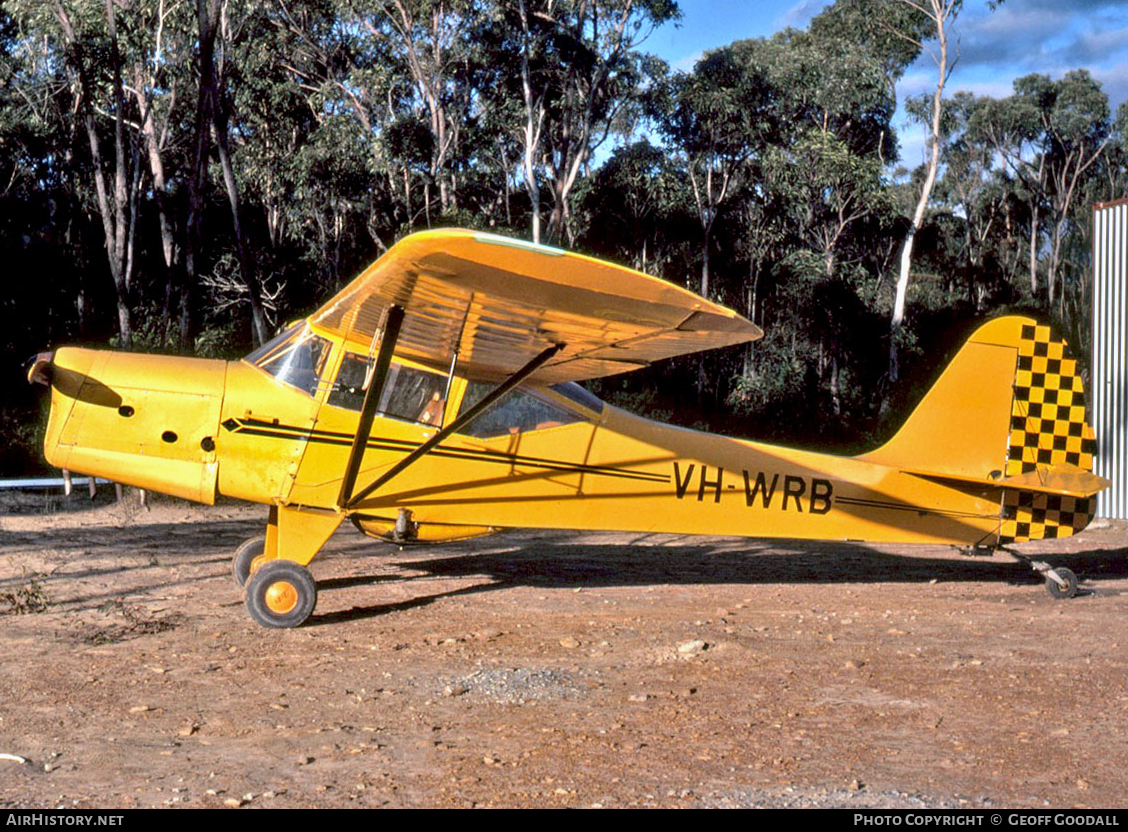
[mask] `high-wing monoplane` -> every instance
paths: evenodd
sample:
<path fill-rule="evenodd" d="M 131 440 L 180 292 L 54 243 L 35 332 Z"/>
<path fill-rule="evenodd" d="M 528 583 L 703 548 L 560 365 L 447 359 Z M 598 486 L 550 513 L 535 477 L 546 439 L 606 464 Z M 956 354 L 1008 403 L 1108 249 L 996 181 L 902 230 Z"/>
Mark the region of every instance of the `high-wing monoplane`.
<path fill-rule="evenodd" d="M 368 535 L 396 542 L 453 540 L 515 526 L 834 540 L 937 543 L 989 549 L 1023 541 L 1072 535 L 1091 521 L 1094 497 L 1109 482 L 1091 473 L 1094 444 L 1076 361 L 1048 328 L 1020 316 L 991 320 L 971 336 L 897 434 L 883 446 L 859 456 L 843 457 L 800 451 L 661 424 L 607 405 L 577 383 L 628 371 L 668 357 L 752 341 L 763 333 L 736 313 L 666 281 L 596 259 L 489 234 L 445 229 L 406 237 L 321 308 L 239 362 L 64 348 L 40 356 L 28 376 L 52 388 L 45 456 L 55 466 L 210 504 L 221 494 L 270 506 L 265 535 L 243 543 L 232 559 L 252 619 L 269 627 L 297 627 L 313 613 L 318 591 L 308 565 L 345 519 Z M 1069 570 L 1031 561 L 1055 596 L 1074 595 L 1078 580 Z"/>

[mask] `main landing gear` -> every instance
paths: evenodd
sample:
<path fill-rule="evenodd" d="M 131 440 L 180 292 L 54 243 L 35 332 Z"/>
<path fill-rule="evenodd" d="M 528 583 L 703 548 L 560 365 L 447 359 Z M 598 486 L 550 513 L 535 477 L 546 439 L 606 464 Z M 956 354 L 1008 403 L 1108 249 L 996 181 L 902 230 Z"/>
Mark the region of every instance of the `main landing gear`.
<path fill-rule="evenodd" d="M 264 563 L 250 576 L 245 588 L 245 606 L 252 619 L 262 626 L 272 628 L 291 628 L 299 626 L 308 619 L 316 605 L 317 597 L 317 587 L 310 571 L 305 567 L 288 560 L 272 560 Z"/>
<path fill-rule="evenodd" d="M 274 628 L 288 628 L 300 626 L 310 615 L 316 605 L 316 584 L 307 568 L 288 560 L 267 560 L 265 554 L 266 537 L 260 536 L 246 541 L 237 549 L 232 561 L 232 571 L 235 583 L 246 591 L 245 606 L 252 619 L 262 626 Z"/>
<path fill-rule="evenodd" d="M 307 567 L 288 560 L 266 558 L 266 537 L 258 536 L 247 540 L 237 548 L 232 561 L 232 574 L 237 585 L 245 590 L 245 606 L 252 619 L 261 626 L 272 628 L 291 628 L 299 626 L 308 619 L 316 605 L 317 595 L 316 583 Z"/>
<path fill-rule="evenodd" d="M 257 568 L 265 559 L 265 548 L 266 540 L 265 536 L 258 536 L 247 540 L 239 546 L 234 555 L 232 562 L 232 574 L 237 585 L 241 588 L 245 587 L 250 577 Z"/>

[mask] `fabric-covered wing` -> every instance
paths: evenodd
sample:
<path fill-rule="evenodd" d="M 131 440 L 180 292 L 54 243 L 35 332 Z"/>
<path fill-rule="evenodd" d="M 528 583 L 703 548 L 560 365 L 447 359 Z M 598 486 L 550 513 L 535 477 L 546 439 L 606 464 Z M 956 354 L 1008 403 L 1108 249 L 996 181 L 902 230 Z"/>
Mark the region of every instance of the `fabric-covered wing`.
<path fill-rule="evenodd" d="M 389 306 L 401 305 L 406 311 L 396 354 L 439 368 L 448 366 L 456 343 L 460 345 L 459 366 L 474 378 L 497 379 L 507 376 L 549 346 L 562 343 L 567 346 L 532 377 L 538 382 L 548 384 L 602 377 L 634 369 L 663 358 L 755 340 L 763 334 L 757 326 L 728 309 L 660 279 L 597 259 L 493 235 L 461 230 L 419 232 L 402 240 L 310 318 L 314 326 L 344 338 L 360 351 L 368 350 Z"/>

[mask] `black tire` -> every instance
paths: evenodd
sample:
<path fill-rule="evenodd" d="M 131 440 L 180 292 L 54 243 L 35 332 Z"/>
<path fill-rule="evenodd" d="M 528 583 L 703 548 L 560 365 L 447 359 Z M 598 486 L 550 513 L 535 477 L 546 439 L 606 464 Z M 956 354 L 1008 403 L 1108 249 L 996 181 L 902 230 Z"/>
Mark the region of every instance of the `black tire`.
<path fill-rule="evenodd" d="M 250 616 L 259 625 L 270 628 L 295 628 L 305 622 L 312 613 L 316 605 L 317 595 L 316 583 L 308 569 L 291 561 L 283 560 L 272 560 L 264 563 L 249 579 L 246 586 L 245 605 Z"/>
<path fill-rule="evenodd" d="M 1067 568 L 1059 567 L 1054 570 L 1066 583 L 1066 586 L 1061 586 L 1049 576 L 1046 577 L 1046 588 L 1050 595 L 1056 599 L 1066 599 L 1074 597 L 1078 591 L 1078 580 L 1074 572 Z"/>
<path fill-rule="evenodd" d="M 252 572 L 252 561 L 265 553 L 265 536 L 259 536 L 247 540 L 238 547 L 232 559 L 232 575 L 239 588 L 244 588 Z"/>

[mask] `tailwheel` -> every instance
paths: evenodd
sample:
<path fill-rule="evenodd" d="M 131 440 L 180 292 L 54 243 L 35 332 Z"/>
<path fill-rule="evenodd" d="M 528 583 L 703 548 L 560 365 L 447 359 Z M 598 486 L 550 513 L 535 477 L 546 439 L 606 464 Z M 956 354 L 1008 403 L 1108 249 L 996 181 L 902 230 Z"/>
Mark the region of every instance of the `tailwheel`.
<path fill-rule="evenodd" d="M 1012 550 L 1001 547 L 999 548 L 1017 560 L 1026 564 L 1035 571 L 1042 575 L 1048 592 L 1054 599 L 1067 599 L 1075 597 L 1079 592 L 1079 582 L 1075 573 L 1070 569 L 1063 567 L 1054 568 L 1048 562 L 1033 560 L 1026 556 Z"/>
<path fill-rule="evenodd" d="M 239 546 L 233 557 L 232 564 L 232 574 L 237 585 L 242 589 L 247 583 L 248 579 L 261 563 L 265 552 L 265 536 L 258 536 L 247 540 Z M 258 565 L 254 562 L 259 559 Z"/>
<path fill-rule="evenodd" d="M 1078 579 L 1074 572 L 1067 568 L 1059 567 L 1045 572 L 1045 585 L 1050 595 L 1056 599 L 1067 599 L 1076 596 L 1078 589 Z"/>
<path fill-rule="evenodd" d="M 317 598 L 316 584 L 309 570 L 295 562 L 284 560 L 270 560 L 262 564 L 250 577 L 246 585 L 245 606 L 252 619 L 261 626 L 272 628 L 294 628 L 304 623 L 313 612 Z"/>

